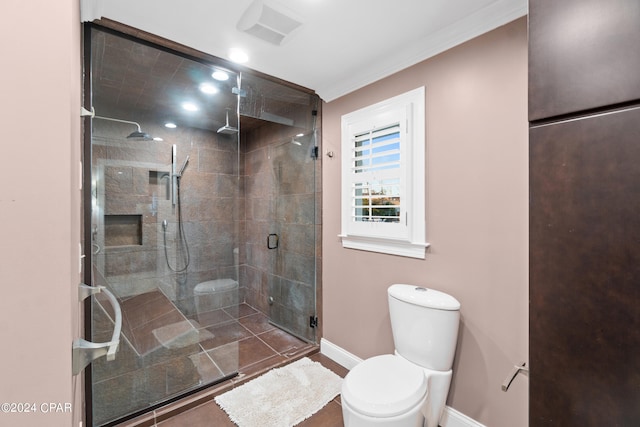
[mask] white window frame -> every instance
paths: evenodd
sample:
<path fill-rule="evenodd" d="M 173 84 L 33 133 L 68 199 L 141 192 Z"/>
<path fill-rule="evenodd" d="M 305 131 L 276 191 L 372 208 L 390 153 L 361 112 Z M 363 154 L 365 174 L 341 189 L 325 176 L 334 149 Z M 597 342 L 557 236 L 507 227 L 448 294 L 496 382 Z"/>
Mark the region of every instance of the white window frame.
<path fill-rule="evenodd" d="M 344 248 L 355 249 L 425 259 L 425 249 L 430 246 L 426 241 L 425 206 L 425 88 L 421 87 L 342 116 L 342 228 L 340 236 Z M 354 175 L 353 153 L 355 149 L 355 140 L 357 135 L 399 124 L 400 136 L 400 223 L 354 221 L 354 195 L 352 185 L 358 175 Z"/>

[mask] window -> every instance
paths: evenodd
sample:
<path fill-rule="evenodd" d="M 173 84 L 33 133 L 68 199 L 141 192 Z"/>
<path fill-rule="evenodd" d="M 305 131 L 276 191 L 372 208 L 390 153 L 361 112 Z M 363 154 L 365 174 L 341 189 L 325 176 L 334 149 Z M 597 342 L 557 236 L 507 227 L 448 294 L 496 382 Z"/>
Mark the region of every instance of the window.
<path fill-rule="evenodd" d="M 425 198 L 424 87 L 423 87 L 342 116 L 342 239 L 343 247 L 420 258 L 425 258 L 425 248 L 429 246 L 425 241 Z"/>

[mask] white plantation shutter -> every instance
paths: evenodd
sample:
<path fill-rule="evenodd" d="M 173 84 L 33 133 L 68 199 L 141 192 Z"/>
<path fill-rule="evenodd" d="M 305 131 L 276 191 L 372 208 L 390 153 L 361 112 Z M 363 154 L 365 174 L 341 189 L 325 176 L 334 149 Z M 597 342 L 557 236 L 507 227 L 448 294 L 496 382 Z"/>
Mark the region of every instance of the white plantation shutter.
<path fill-rule="evenodd" d="M 403 198 L 401 188 L 404 180 L 402 176 L 401 161 L 402 152 L 401 148 L 400 127 L 398 123 L 382 129 L 374 129 L 362 134 L 356 135 L 353 141 L 351 162 L 352 221 L 358 222 L 376 222 L 399 223 L 403 209 L 401 203 Z"/>
<path fill-rule="evenodd" d="M 416 257 L 424 257 L 424 249 L 427 245 L 424 239 L 424 89 L 420 89 L 344 116 L 342 120 L 343 167 L 342 224 L 342 241 L 344 247 Z M 416 159 L 411 159 L 411 155 L 417 155 Z"/>

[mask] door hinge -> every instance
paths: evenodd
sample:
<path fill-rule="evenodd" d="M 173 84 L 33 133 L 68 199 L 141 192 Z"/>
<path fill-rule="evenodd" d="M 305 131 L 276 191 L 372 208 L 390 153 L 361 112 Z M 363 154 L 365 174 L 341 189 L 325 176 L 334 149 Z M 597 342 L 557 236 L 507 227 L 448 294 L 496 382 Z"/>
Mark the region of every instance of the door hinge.
<path fill-rule="evenodd" d="M 316 316 L 310 316 L 310 320 L 309 325 L 311 328 L 315 328 L 318 327 L 318 317 Z"/>

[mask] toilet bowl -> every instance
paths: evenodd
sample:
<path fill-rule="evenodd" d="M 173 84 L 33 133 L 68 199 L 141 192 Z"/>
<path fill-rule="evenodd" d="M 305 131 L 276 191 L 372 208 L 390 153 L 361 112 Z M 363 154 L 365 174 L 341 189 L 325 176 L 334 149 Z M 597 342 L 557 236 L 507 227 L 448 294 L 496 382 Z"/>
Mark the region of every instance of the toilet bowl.
<path fill-rule="evenodd" d="M 237 305 L 239 300 L 238 293 L 239 284 L 236 280 L 228 278 L 223 278 L 201 282 L 195 286 L 194 291 L 195 302 L 197 314 L 203 313 L 226 307 Z"/>
<path fill-rule="evenodd" d="M 391 427 L 422 427 L 427 399 L 427 379 L 421 369 L 400 357 L 393 355 L 381 355 L 366 360 L 355 367 L 349 372 L 349 380 L 343 382 L 342 393 L 342 401 L 343 417 L 345 426 L 354 427 L 380 426 Z"/>
<path fill-rule="evenodd" d="M 389 286 L 388 297 L 391 322 L 396 354 L 376 356 L 363 361 L 353 368 L 345 377 L 342 387 L 342 408 L 345 427 L 436 427 L 444 408 L 452 376 L 452 367 L 457 339 L 460 304 L 456 299 L 444 293 L 430 289 L 402 284 Z"/>

